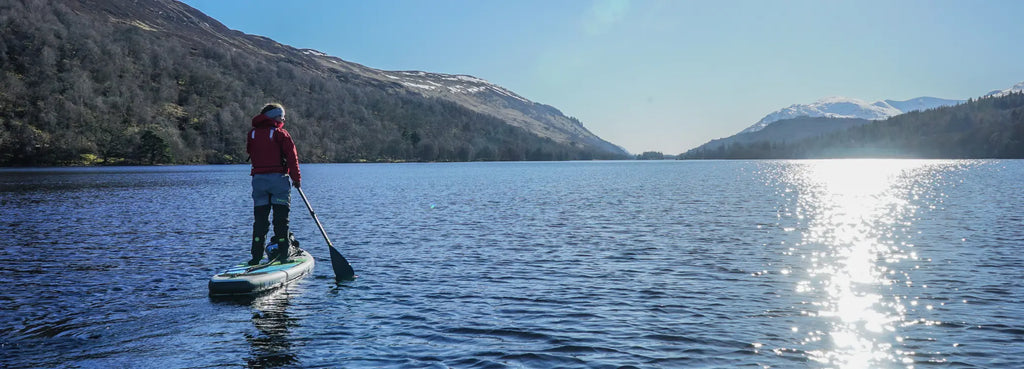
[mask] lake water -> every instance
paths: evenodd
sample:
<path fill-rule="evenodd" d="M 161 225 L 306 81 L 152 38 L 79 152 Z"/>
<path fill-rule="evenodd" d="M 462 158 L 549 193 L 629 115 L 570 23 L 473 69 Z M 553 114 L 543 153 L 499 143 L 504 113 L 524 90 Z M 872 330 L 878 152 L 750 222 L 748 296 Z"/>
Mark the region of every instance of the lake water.
<path fill-rule="evenodd" d="M 825 160 L 821 161 L 705 161 L 303 165 L 304 189 L 330 237 L 359 274 L 358 280 L 335 284 L 325 243 L 295 192 L 291 222 L 301 245 L 319 259 L 314 274 L 283 290 L 248 300 L 214 300 L 207 297 L 207 279 L 225 265 L 246 260 L 252 220 L 247 166 L 200 166 L 0 170 L 0 258 L 0 368 L 274 368 L 687 368 L 691 367 L 836 368 L 1024 367 L 1024 161 Z"/>

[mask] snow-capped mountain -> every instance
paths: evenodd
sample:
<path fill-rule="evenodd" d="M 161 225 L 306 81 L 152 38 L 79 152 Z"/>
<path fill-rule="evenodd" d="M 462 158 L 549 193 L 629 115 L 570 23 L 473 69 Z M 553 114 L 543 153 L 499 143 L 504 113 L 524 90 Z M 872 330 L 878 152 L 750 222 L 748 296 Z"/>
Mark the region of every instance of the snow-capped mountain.
<path fill-rule="evenodd" d="M 919 111 L 961 104 L 967 101 L 926 97 L 920 97 L 903 101 L 893 100 L 885 100 L 869 103 L 859 99 L 840 97 L 828 97 L 809 104 L 795 104 L 771 113 L 752 126 L 732 136 L 716 139 L 690 150 L 686 154 L 706 152 L 717 150 L 731 144 L 747 144 L 757 142 L 784 142 L 827 133 L 869 123 L 873 120 L 885 119 L 913 111 Z M 1013 93 L 1024 92 L 1024 81 L 1008 89 L 992 91 L 983 97 L 998 97 Z"/>
<path fill-rule="evenodd" d="M 1011 93 L 1020 92 L 1024 92 L 1024 82 L 1021 82 L 1008 89 L 1000 90 L 995 90 L 985 95 L 985 97 L 999 97 L 1004 96 Z"/>
<path fill-rule="evenodd" d="M 745 133 L 755 132 L 763 129 L 770 124 L 776 121 L 801 117 L 857 118 L 871 120 L 879 120 L 914 111 L 919 111 L 960 104 L 967 100 L 944 99 L 931 97 L 920 97 L 903 101 L 893 100 L 885 100 L 869 103 L 859 99 L 842 97 L 828 97 L 809 104 L 795 104 L 769 114 L 753 125 L 740 132 Z M 1000 97 L 1011 93 L 1024 91 L 1024 82 L 1020 82 L 1010 88 L 1001 90 L 993 90 L 983 97 Z"/>
<path fill-rule="evenodd" d="M 963 103 L 965 100 L 954 100 L 929 97 L 921 97 L 903 101 L 886 100 L 869 103 L 860 99 L 843 97 L 828 97 L 809 104 L 795 104 L 769 114 L 755 124 L 740 132 L 745 133 L 755 132 L 763 129 L 770 124 L 776 121 L 801 117 L 856 118 L 871 120 L 879 120 L 917 110 L 924 110 Z"/>

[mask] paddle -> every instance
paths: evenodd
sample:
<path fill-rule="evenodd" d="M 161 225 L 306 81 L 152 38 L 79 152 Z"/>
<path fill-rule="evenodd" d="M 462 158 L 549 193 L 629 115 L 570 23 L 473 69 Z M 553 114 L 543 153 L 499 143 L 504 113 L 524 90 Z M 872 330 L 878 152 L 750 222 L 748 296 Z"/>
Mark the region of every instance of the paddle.
<path fill-rule="evenodd" d="M 332 244 L 311 206 L 306 196 L 301 188 L 297 188 L 297 189 L 309 212 L 322 234 L 329 248 L 331 259 L 331 263 L 337 280 L 351 280 L 355 278 L 354 270 L 349 263 Z"/>

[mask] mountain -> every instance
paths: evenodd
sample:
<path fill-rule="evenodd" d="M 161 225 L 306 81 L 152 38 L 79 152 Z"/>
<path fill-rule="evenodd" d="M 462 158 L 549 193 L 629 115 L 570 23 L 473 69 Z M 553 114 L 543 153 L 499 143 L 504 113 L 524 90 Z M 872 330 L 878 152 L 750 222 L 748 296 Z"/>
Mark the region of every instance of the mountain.
<path fill-rule="evenodd" d="M 953 106 L 967 102 L 964 100 L 945 99 L 930 97 L 919 97 L 912 99 L 903 101 L 889 100 L 888 99 L 880 102 L 876 102 L 875 104 L 887 105 L 896 109 L 901 112 L 894 115 L 897 115 L 907 113 L 914 111 L 923 111 L 948 106 Z"/>
<path fill-rule="evenodd" d="M 250 118 L 267 102 L 281 102 L 289 110 L 287 128 L 296 139 L 301 160 L 308 162 L 529 160 L 617 159 L 629 157 L 625 151 L 588 131 L 582 123 L 550 106 L 533 102 L 513 92 L 475 77 L 414 71 L 382 71 L 308 49 L 298 49 L 267 38 L 235 31 L 181 2 L 164 0 L 81 0 L 63 1 L 13 0 L 0 3 L 0 72 L 0 165 L 42 165 L 186 163 L 245 163 L 244 133 L 248 131 Z"/>
<path fill-rule="evenodd" d="M 901 114 L 884 120 L 854 122 L 838 118 L 801 118 L 778 121 L 760 131 L 736 135 L 713 148 L 705 146 L 691 150 L 680 156 L 685 159 L 799 159 L 883 157 L 888 158 L 932 158 L 954 159 L 1005 158 L 1024 159 L 1024 90 L 970 100 L 963 104 Z M 790 136 L 808 129 L 825 129 L 826 125 L 834 129 L 829 132 L 820 131 L 815 134 L 804 134 L 802 139 L 795 139 Z"/>
<path fill-rule="evenodd" d="M 541 137 L 548 138 L 560 143 L 573 145 L 580 144 L 593 147 L 615 154 L 627 154 L 624 149 L 600 138 L 587 130 L 579 120 L 566 116 L 559 110 L 551 106 L 533 102 L 507 89 L 473 76 L 432 73 L 420 71 L 386 71 L 363 67 L 349 62 L 347 67 L 339 68 L 385 83 L 397 83 L 406 88 L 428 97 L 444 99 L 478 112 L 496 117 L 511 125 L 522 128 Z M 313 50 L 307 50 L 308 54 L 323 59 L 323 63 L 328 66 L 337 66 L 347 62 Z"/>
<path fill-rule="evenodd" d="M 688 158 L 721 157 L 730 147 L 748 145 L 760 143 L 773 144 L 781 144 L 798 141 L 808 138 L 823 135 L 861 125 L 868 124 L 870 120 L 855 118 L 820 117 L 800 116 L 795 118 L 785 119 L 776 121 L 760 130 L 749 132 L 743 132 L 726 138 L 716 139 L 688 151 L 682 155 Z"/>
<path fill-rule="evenodd" d="M 730 145 L 744 145 L 763 143 L 770 145 L 789 144 L 810 138 L 823 136 L 867 124 L 872 121 L 883 120 L 909 113 L 924 111 L 963 104 L 968 101 L 944 99 L 929 97 L 921 97 L 903 101 L 891 100 L 878 101 L 870 104 L 862 100 L 842 97 L 829 97 L 810 104 L 795 104 L 767 115 L 761 121 L 733 136 L 714 140 L 687 151 L 682 156 L 692 158 L 719 157 L 728 151 Z M 998 97 L 1024 91 L 1024 81 L 1009 89 L 992 91 L 986 97 Z"/>
<path fill-rule="evenodd" d="M 872 120 L 878 120 L 887 118 L 912 111 L 925 110 L 946 106 L 956 105 L 965 102 L 964 100 L 954 100 L 929 97 L 921 97 L 904 101 L 886 100 L 869 103 L 859 99 L 842 97 L 828 97 L 809 104 L 795 104 L 769 114 L 753 125 L 740 132 L 745 133 L 755 132 L 764 128 L 776 121 L 795 118 L 803 116 L 812 117 L 853 118 Z"/>
<path fill-rule="evenodd" d="M 1005 96 L 1012 93 L 1020 92 L 1024 91 L 1024 82 L 1020 82 L 1010 88 L 1002 90 L 996 90 L 992 91 L 985 95 L 985 97 L 998 97 Z"/>

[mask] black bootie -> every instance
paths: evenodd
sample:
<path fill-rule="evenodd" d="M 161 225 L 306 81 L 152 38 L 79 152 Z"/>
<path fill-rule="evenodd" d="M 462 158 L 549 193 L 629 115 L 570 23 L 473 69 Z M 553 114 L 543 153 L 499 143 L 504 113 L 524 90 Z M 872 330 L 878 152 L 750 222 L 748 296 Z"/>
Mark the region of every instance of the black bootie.
<path fill-rule="evenodd" d="M 251 266 L 260 264 L 261 259 L 263 258 L 264 248 L 262 240 L 258 237 L 254 237 L 254 239 L 251 247 L 251 251 L 252 259 L 246 263 Z"/>
<path fill-rule="evenodd" d="M 290 242 L 288 237 L 279 237 L 276 239 L 278 247 L 275 253 L 275 257 L 274 261 L 277 261 L 281 263 L 286 263 L 290 262 Z"/>

